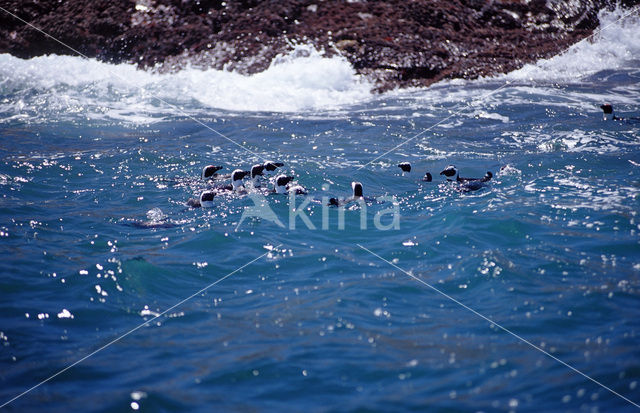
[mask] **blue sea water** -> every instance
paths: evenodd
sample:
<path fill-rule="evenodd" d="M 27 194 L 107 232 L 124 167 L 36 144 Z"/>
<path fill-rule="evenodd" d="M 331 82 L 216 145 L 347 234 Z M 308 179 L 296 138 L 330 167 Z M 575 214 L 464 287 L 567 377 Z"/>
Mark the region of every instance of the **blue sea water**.
<path fill-rule="evenodd" d="M 616 23 L 621 11 L 600 15 L 606 29 L 592 41 L 578 44 L 566 54 L 497 78 L 446 82 L 427 88 L 373 95 L 343 59 L 326 57 L 304 46 L 254 77 L 194 69 L 163 75 L 71 57 L 49 56 L 26 61 L 0 54 L 0 404 L 10 400 L 76 362 L 83 360 L 3 407 L 8 411 L 549 411 L 633 411 L 640 402 L 640 123 L 603 121 L 599 104 L 611 101 L 619 115 L 640 116 L 640 26 L 636 18 Z M 304 208 L 314 230 L 298 217 L 292 229 L 287 196 L 267 195 L 268 206 L 286 227 L 261 219 L 249 219 L 237 226 L 245 209 L 254 205 L 250 196 L 220 195 L 213 209 L 188 209 L 184 202 L 208 186 L 198 178 L 204 164 L 246 168 L 265 159 L 279 160 L 314 199 Z M 339 228 L 338 210 L 323 208 L 322 197 L 350 195 L 352 180 L 362 181 L 366 195 L 392 197 L 396 200 L 349 206 L 344 213 L 344 229 Z M 486 187 L 474 193 L 458 193 L 437 174 L 448 164 L 456 164 L 463 176 L 496 175 Z M 397 206 L 400 229 L 377 229 L 374 217 Z M 396 164 L 411 161 L 413 172 L 402 175 Z M 427 170 L 435 177 L 431 184 L 420 180 Z"/>

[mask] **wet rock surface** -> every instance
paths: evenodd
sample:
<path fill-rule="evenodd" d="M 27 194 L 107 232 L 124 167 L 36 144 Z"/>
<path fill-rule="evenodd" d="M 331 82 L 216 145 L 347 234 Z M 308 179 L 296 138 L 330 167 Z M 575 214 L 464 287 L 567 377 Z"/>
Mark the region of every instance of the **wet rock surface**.
<path fill-rule="evenodd" d="M 539 59 L 549 57 L 591 34 L 598 25 L 597 12 L 604 7 L 613 7 L 608 0 L 581 0 L 554 2 L 542 0 L 516 1 L 454 0 L 439 1 L 411 0 L 396 1 L 280 0 L 119 0 L 0 0 L 2 7 L 86 56 L 112 62 L 131 61 L 143 67 L 156 67 L 160 70 L 175 70 L 188 62 L 193 65 L 253 73 L 266 69 L 276 55 L 290 51 L 295 43 L 313 44 L 329 56 L 339 54 L 348 59 L 357 71 L 375 81 L 379 91 L 397 87 L 424 86 L 446 78 L 473 78 L 507 72 Z M 70 49 L 0 9 L 0 52 L 26 58 L 44 54 L 76 54 Z M 628 8 L 640 1 L 627 1 L 622 4 Z"/>

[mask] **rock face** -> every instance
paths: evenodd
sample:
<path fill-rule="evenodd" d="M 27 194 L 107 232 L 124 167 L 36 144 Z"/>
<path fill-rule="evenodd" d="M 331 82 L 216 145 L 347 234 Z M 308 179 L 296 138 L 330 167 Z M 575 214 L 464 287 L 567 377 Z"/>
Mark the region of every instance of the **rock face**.
<path fill-rule="evenodd" d="M 395 87 L 424 86 L 445 78 L 473 78 L 510 71 L 541 58 L 550 57 L 590 34 L 598 25 L 597 13 L 601 7 L 611 7 L 609 0 L 578 0 L 563 2 L 540 0 L 379 0 L 108 0 L 0 0 L 0 6 L 85 55 L 112 62 L 132 61 L 142 67 L 159 66 L 159 70 L 173 70 L 188 61 L 195 65 L 253 73 L 264 70 L 276 55 L 290 50 L 293 43 L 311 43 L 328 55 L 339 53 L 346 57 L 357 71 L 376 81 L 380 91 Z M 75 54 L 69 49 L 0 9 L 0 53 L 8 53 L 25 58 L 49 53 Z M 637 4 L 640 0 L 622 2 L 626 6 Z"/>

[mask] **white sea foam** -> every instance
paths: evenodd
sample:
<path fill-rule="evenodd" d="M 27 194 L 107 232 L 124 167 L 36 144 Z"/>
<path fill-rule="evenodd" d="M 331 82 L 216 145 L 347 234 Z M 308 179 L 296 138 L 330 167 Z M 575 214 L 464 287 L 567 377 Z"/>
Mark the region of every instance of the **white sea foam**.
<path fill-rule="evenodd" d="M 167 103 L 187 108 L 210 108 L 235 111 L 291 112 L 334 109 L 344 105 L 351 105 L 370 98 L 372 85 L 358 75 L 345 58 L 336 56 L 329 58 L 309 46 L 297 46 L 290 54 L 277 57 L 266 71 L 249 76 L 227 71 L 187 68 L 175 73 L 163 74 L 140 70 L 131 64 L 109 64 L 79 57 L 51 55 L 24 60 L 5 54 L 0 56 L 0 94 L 12 96 L 0 102 L 0 111 L 5 117 L 42 110 L 62 114 L 84 114 L 92 119 L 103 117 L 136 121 L 152 121 L 155 116 L 175 112 Z"/>
<path fill-rule="evenodd" d="M 0 57 L 0 122 L 21 119 L 32 121 L 65 118 L 104 119 L 129 122 L 154 122 L 184 112 L 199 115 L 217 111 L 302 113 L 307 116 L 353 108 L 360 103 L 382 99 L 401 99 L 398 109 L 419 108 L 428 112 L 444 104 L 463 104 L 471 97 L 481 98 L 481 106 L 496 105 L 532 93 L 540 93 L 539 82 L 570 83 L 606 70 L 637 69 L 640 58 L 640 17 L 631 15 L 619 21 L 625 10 L 619 9 L 613 12 L 601 12 L 600 17 L 602 30 L 591 38 L 574 45 L 564 54 L 526 66 L 521 69 L 496 78 L 473 81 L 447 81 L 429 88 L 390 92 L 382 97 L 371 94 L 372 85 L 356 73 L 347 60 L 339 56 L 327 57 L 310 46 L 298 45 L 290 54 L 277 57 L 264 72 L 248 76 L 228 71 L 188 67 L 175 73 L 161 73 L 139 70 L 132 64 L 109 64 L 79 57 L 50 55 L 24 60 L 5 54 Z M 488 97 L 486 84 L 493 86 L 502 81 L 513 81 L 519 84 Z M 617 93 L 613 90 L 613 102 L 637 103 L 628 90 Z M 506 122 L 510 120 L 495 112 L 484 111 L 471 114 Z M 579 106 L 585 99 L 581 94 L 574 103 Z M 565 92 L 560 105 L 572 98 Z M 390 106 L 383 104 L 387 118 Z"/>
<path fill-rule="evenodd" d="M 523 81 L 532 81 L 573 82 L 582 80 L 589 75 L 606 70 L 637 69 L 640 58 L 640 19 L 637 8 L 634 13 L 627 9 L 619 8 L 612 12 L 603 10 L 599 14 L 600 26 L 592 37 L 584 40 L 570 47 L 566 52 L 548 59 L 541 60 L 533 64 L 526 65 L 522 68 L 501 77 L 506 80 Z"/>
<path fill-rule="evenodd" d="M 548 59 L 543 59 L 506 74 L 474 80 L 455 79 L 442 81 L 428 88 L 390 92 L 400 98 L 413 97 L 415 102 L 408 102 L 409 107 L 428 107 L 435 111 L 441 105 L 472 104 L 476 109 L 506 104 L 529 104 L 539 96 L 544 96 L 542 100 L 546 106 L 565 107 L 569 105 L 578 109 L 592 108 L 594 102 L 609 101 L 613 103 L 630 104 L 640 104 L 637 98 L 640 94 L 640 85 L 636 84 L 617 85 L 614 79 L 606 95 L 591 94 L 583 90 L 573 91 L 559 88 L 560 85 L 567 85 L 606 81 L 609 75 L 627 71 L 637 77 L 640 71 L 640 24 L 637 8 L 631 15 L 629 9 L 618 8 L 612 12 L 604 10 L 599 13 L 600 27 L 591 37 L 583 40 L 568 48 L 565 52 Z M 476 114 L 461 107 L 468 117 Z"/>

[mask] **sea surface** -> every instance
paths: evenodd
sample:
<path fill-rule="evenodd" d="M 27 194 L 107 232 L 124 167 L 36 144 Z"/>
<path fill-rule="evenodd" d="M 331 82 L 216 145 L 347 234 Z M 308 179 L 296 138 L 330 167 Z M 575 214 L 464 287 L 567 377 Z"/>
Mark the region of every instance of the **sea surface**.
<path fill-rule="evenodd" d="M 600 14 L 603 30 L 562 55 L 496 78 L 443 82 L 428 88 L 371 94 L 372 86 L 339 57 L 329 58 L 305 44 L 275 60 L 267 71 L 252 76 L 193 68 L 162 74 L 70 56 L 48 56 L 25 60 L 0 54 L 0 402 L 6 411 L 96 412 L 325 411 L 371 412 L 436 411 L 596 412 L 637 411 L 640 389 L 640 123 L 604 121 L 599 105 L 609 101 L 619 116 L 640 116 L 640 19 L 617 12 Z M 242 220 L 244 211 L 257 211 L 255 189 L 248 195 L 219 194 L 210 209 L 189 209 L 184 203 L 210 185 L 199 179 L 203 165 L 218 164 L 227 172 L 269 159 L 284 162 L 283 171 L 309 190 L 309 197 L 264 196 L 259 210 L 274 213 Z M 465 194 L 444 181 L 439 171 L 454 163 L 463 176 L 482 176 L 490 170 L 495 176 L 483 189 Z M 325 207 L 326 197 L 349 197 L 353 180 L 361 182 L 369 199 L 366 205 L 350 204 L 343 210 Z M 412 162 L 412 172 L 402 175 L 398 162 Z M 421 181 L 427 170 L 433 174 L 433 182 Z"/>

